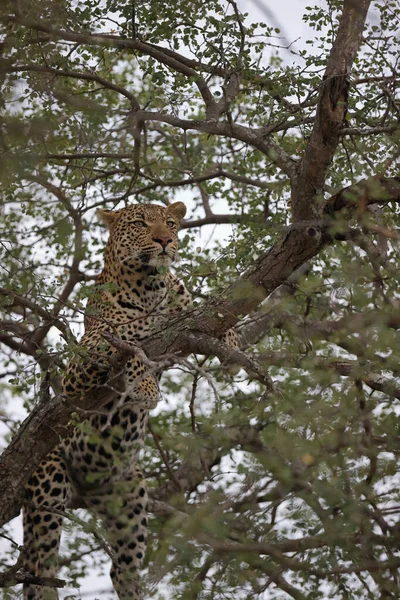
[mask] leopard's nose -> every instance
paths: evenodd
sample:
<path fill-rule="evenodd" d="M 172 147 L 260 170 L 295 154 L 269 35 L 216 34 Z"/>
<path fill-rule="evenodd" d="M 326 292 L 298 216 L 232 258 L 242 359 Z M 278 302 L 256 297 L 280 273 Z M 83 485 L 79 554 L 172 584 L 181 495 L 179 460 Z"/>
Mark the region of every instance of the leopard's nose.
<path fill-rule="evenodd" d="M 153 241 L 160 244 L 163 247 L 164 251 L 168 244 L 172 242 L 172 239 L 168 237 L 152 237 Z"/>

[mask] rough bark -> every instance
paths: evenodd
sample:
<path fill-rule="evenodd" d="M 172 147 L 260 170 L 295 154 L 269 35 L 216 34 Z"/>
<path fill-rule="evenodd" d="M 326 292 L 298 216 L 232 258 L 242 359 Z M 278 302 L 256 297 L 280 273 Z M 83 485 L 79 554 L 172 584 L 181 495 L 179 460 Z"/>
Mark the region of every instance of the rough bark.
<path fill-rule="evenodd" d="M 331 52 L 321 85 L 315 122 L 311 136 L 298 169 L 297 175 L 292 181 L 292 196 L 294 221 L 318 218 L 322 215 L 324 205 L 323 198 L 325 178 L 330 164 L 333 158 L 346 117 L 351 68 L 360 44 L 362 33 L 370 3 L 370 0 L 345 0 L 336 38 L 333 44 Z"/>

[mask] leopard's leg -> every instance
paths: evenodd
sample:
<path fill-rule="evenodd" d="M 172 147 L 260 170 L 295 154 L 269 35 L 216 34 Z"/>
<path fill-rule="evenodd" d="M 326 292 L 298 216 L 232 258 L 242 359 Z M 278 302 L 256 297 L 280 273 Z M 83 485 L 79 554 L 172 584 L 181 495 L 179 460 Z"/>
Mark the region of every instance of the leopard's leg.
<path fill-rule="evenodd" d="M 25 568 L 27 572 L 42 577 L 56 577 L 58 570 L 58 552 L 62 526 L 62 517 L 47 510 L 35 508 L 35 505 L 52 509 L 64 510 L 71 498 L 71 487 L 68 477 L 65 463 L 58 449 L 55 449 L 46 457 L 30 480 L 26 488 L 27 501 L 23 511 L 24 547 L 26 551 Z M 58 596 L 57 589 L 53 588 L 30 584 L 24 584 L 23 600 L 56 600 Z"/>
<path fill-rule="evenodd" d="M 142 566 L 147 544 L 147 505 L 148 501 L 146 485 L 141 472 L 138 467 L 134 466 L 129 474 L 122 476 L 118 481 L 110 483 L 104 492 L 95 494 L 91 492 L 84 498 L 86 504 L 101 520 L 106 533 L 107 540 L 113 551 L 114 557 L 110 573 L 114 588 L 120 600 L 143 600 L 143 594 L 140 581 L 140 570 Z"/>

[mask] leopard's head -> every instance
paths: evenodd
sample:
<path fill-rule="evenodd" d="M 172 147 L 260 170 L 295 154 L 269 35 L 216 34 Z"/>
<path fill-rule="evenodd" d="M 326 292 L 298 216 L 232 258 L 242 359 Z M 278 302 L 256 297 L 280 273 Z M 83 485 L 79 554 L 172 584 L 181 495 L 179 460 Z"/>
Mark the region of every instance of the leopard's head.
<path fill-rule="evenodd" d="M 107 249 L 108 260 L 119 265 L 133 263 L 147 265 L 153 267 L 169 267 L 177 256 L 178 241 L 177 234 L 180 223 L 186 213 L 186 206 L 181 202 L 177 202 L 165 207 L 153 204 L 133 205 L 116 211 L 104 210 L 98 210 L 98 216 L 107 224 L 110 234 Z"/>

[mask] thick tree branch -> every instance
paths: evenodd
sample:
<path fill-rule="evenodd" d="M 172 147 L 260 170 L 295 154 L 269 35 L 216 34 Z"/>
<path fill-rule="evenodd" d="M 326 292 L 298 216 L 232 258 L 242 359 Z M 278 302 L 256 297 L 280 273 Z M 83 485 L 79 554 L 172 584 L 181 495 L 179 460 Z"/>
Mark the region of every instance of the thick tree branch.
<path fill-rule="evenodd" d="M 390 202 L 400 203 L 400 177 L 385 178 L 377 175 L 368 179 L 362 180 L 354 185 L 344 188 L 329 198 L 324 207 L 324 214 L 334 213 L 346 208 L 353 208 L 360 204 L 362 208 L 374 204 L 384 205 Z"/>
<path fill-rule="evenodd" d="M 337 33 L 324 75 L 320 91 L 315 122 L 311 136 L 298 169 L 297 176 L 292 184 L 293 216 L 295 220 L 302 220 L 318 218 L 323 213 L 323 190 L 327 172 L 337 147 L 341 131 L 344 125 L 347 110 L 349 79 L 353 62 L 359 48 L 362 34 L 369 6 L 371 0 L 344 0 L 343 9 Z"/>

